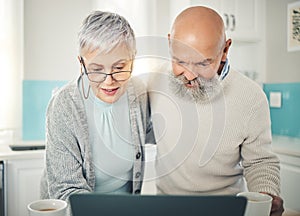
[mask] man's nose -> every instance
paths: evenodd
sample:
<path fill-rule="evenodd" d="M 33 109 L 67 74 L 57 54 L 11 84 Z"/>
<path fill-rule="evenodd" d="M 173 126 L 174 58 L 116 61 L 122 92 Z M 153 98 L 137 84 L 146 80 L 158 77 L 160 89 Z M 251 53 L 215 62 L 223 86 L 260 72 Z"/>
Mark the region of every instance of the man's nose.
<path fill-rule="evenodd" d="M 192 68 L 188 67 L 190 68 L 185 68 L 184 73 L 183 71 L 183 75 L 187 78 L 186 79 L 190 81 L 193 80 L 198 77 L 198 75 L 193 69 L 195 68 L 191 67 Z"/>

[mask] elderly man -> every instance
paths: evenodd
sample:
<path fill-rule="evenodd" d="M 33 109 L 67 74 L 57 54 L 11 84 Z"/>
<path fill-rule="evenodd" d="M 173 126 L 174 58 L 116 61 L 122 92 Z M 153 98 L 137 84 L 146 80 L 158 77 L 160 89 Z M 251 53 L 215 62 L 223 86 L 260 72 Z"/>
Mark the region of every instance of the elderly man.
<path fill-rule="evenodd" d="M 168 38 L 172 63 L 172 71 L 167 78 L 163 75 L 158 79 L 150 80 L 150 96 L 153 119 L 154 129 L 157 140 L 157 158 L 156 165 L 157 179 L 156 184 L 158 193 L 165 194 L 234 194 L 246 190 L 270 194 L 273 198 L 271 216 L 283 215 L 283 202 L 279 195 L 280 189 L 279 166 L 279 160 L 271 150 L 271 142 L 270 117 L 268 103 L 263 91 L 256 83 L 239 73 L 231 69 L 227 57 L 232 40 L 226 39 L 223 20 L 214 10 L 201 6 L 189 8 L 180 13 L 175 20 Z"/>

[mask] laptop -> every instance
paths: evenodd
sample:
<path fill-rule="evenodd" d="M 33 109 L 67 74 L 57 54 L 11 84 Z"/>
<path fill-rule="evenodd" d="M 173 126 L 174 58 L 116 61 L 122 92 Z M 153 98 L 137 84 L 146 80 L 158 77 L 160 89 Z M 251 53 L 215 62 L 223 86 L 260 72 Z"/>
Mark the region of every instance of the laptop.
<path fill-rule="evenodd" d="M 245 197 L 240 197 L 223 195 L 205 196 L 194 196 L 148 195 L 113 195 L 94 193 L 87 193 L 85 194 L 74 194 L 70 196 L 70 203 L 73 216 L 142 216 L 218 216 L 243 216 L 247 201 Z"/>

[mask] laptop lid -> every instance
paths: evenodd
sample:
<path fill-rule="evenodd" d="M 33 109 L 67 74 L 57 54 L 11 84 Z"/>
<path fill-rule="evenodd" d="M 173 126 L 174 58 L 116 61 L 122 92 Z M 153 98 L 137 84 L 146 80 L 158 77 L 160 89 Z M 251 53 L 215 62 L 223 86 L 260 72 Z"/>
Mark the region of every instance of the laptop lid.
<path fill-rule="evenodd" d="M 247 201 L 245 197 L 227 196 L 189 196 L 153 195 L 111 195 L 95 193 L 88 193 L 86 194 L 74 194 L 70 196 L 70 202 L 73 216 L 142 216 L 201 216 L 243 216 Z"/>

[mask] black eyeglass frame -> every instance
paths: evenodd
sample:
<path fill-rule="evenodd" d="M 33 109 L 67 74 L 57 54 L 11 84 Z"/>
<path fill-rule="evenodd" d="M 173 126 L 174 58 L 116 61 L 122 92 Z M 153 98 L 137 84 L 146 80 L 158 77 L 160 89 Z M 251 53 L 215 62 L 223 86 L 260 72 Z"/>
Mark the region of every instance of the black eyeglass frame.
<path fill-rule="evenodd" d="M 107 74 L 109 73 L 95 72 L 88 72 L 86 68 L 86 66 L 84 60 L 82 56 L 79 57 L 80 61 L 80 62 L 83 67 L 84 71 L 83 71 L 86 76 L 88 77 L 89 81 L 97 83 L 101 83 L 105 81 L 107 77 L 107 76 L 111 76 L 113 80 L 117 81 L 118 82 L 122 82 L 128 80 L 130 77 L 132 72 L 132 68 L 131 70 L 127 70 L 114 72 Z M 100 74 L 105 75 L 102 81 L 98 81 L 92 80 L 90 79 L 89 74 Z M 127 79 L 120 80 L 115 78 L 114 75 L 114 74 L 123 73 L 126 72 L 130 73 L 130 74 Z"/>

